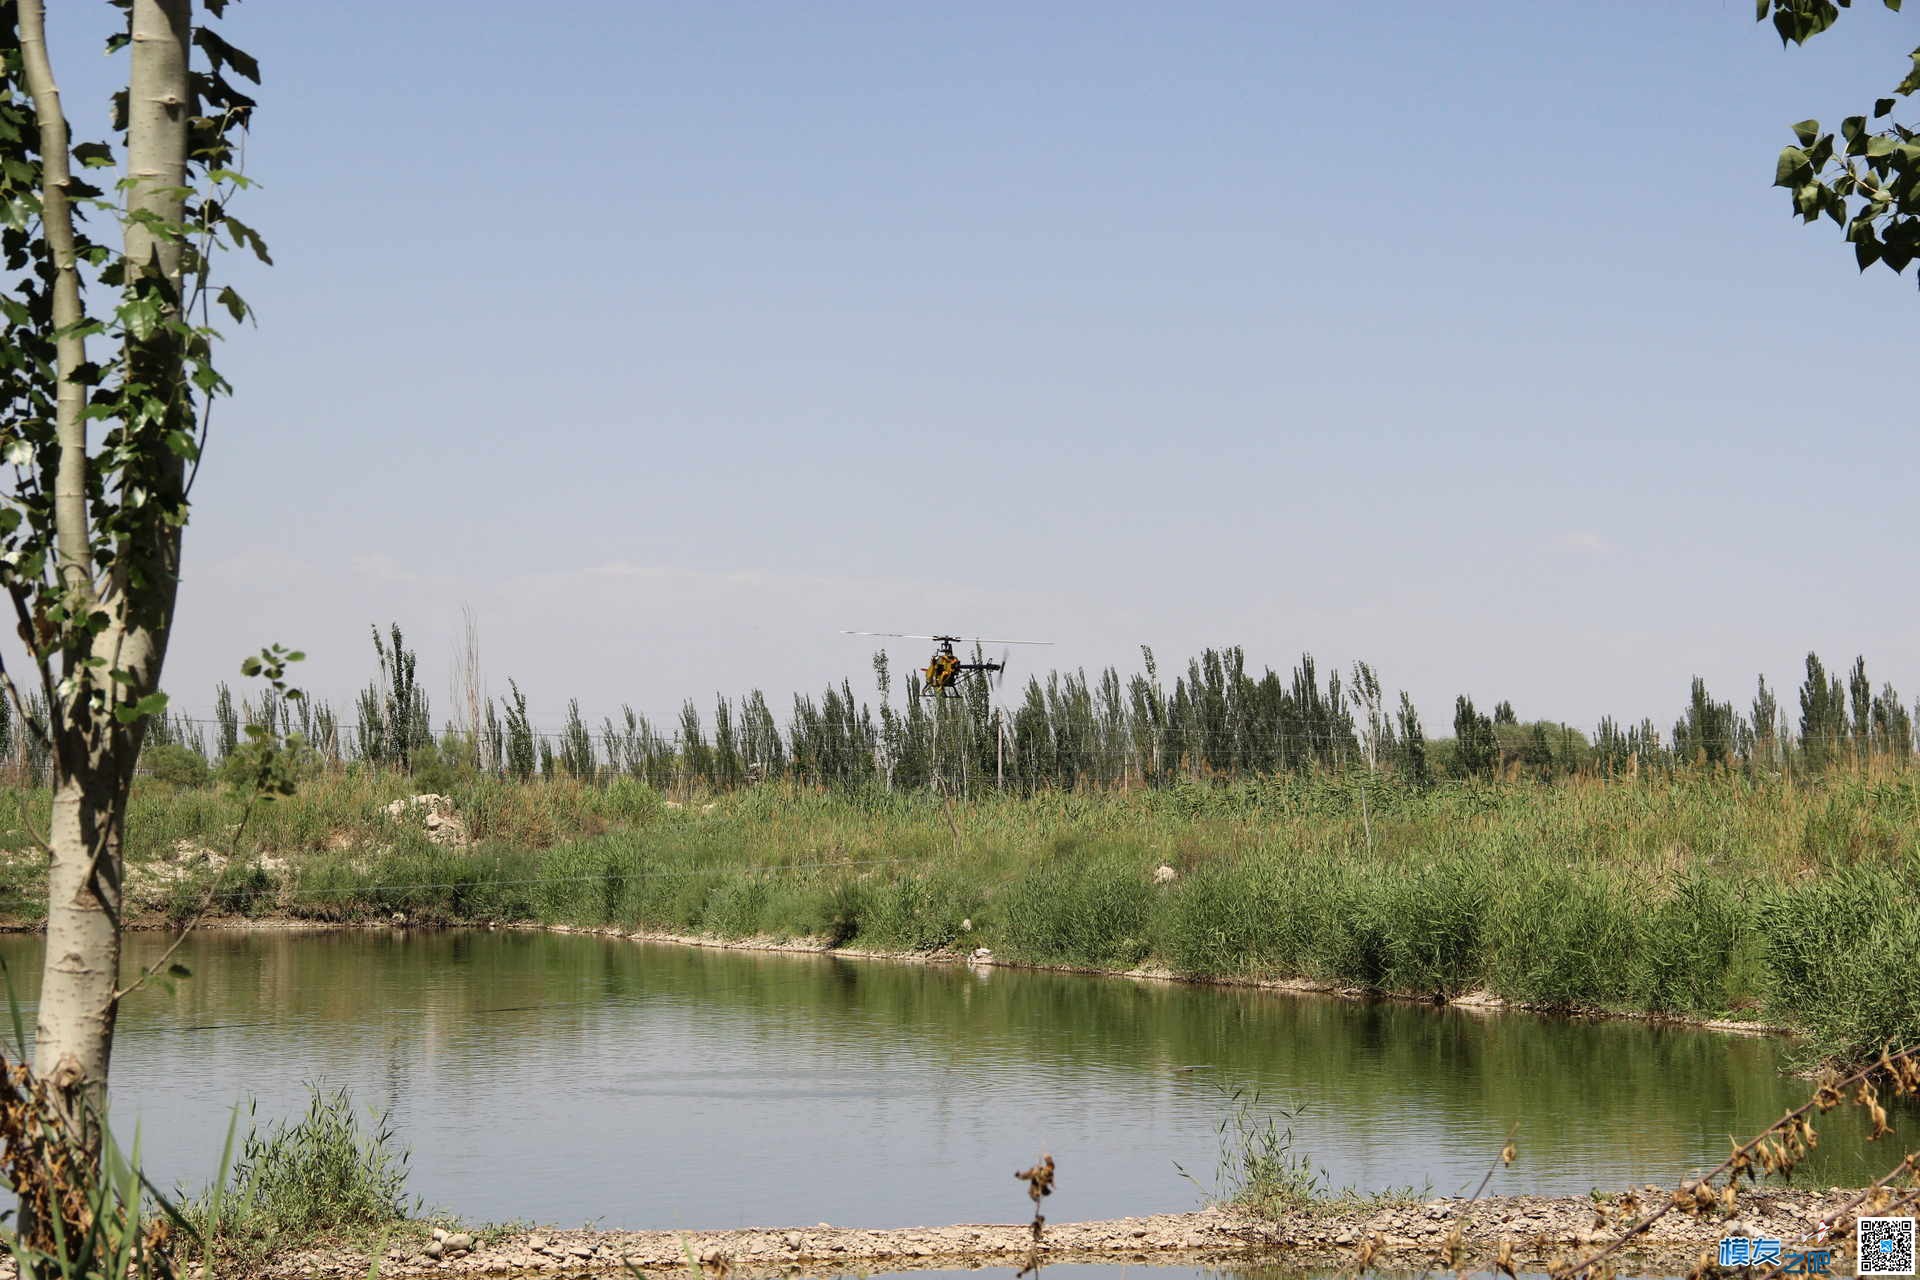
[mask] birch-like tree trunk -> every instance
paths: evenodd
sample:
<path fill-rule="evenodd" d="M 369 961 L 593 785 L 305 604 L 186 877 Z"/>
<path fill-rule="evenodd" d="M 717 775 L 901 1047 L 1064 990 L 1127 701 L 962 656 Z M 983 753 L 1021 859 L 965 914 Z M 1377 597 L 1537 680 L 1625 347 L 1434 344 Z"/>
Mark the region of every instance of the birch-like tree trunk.
<path fill-rule="evenodd" d="M 126 804 L 145 719 L 124 723 L 114 713 L 157 691 L 179 576 L 180 521 L 158 515 L 183 505 L 184 463 L 150 430 L 133 447 L 153 451 L 119 477 L 121 509 L 133 513 L 104 537 L 89 524 L 90 464 L 80 368 L 85 356 L 80 338 L 62 338 L 58 345 L 58 443 L 54 518 L 65 625 L 82 633 L 62 648 L 51 730 L 54 760 L 46 950 L 33 1065 L 93 1144 L 98 1144 L 94 1120 L 104 1111 L 118 996 L 123 838 Z M 190 0 L 133 0 L 130 10 L 131 70 L 127 115 L 127 218 L 123 226 L 127 282 L 157 284 L 163 321 L 178 316 L 182 263 L 180 242 L 154 233 L 151 223 L 182 224 L 192 92 L 189 78 Z M 28 88 L 38 114 L 43 170 L 43 227 L 54 256 L 56 324 L 68 324 L 80 314 L 73 225 L 68 204 L 68 130 L 45 44 L 43 0 L 21 0 L 19 12 Z M 180 335 L 162 323 L 126 345 L 127 374 L 152 389 L 180 424 L 190 419 Z M 129 508 L 128 484 L 146 490 Z"/>

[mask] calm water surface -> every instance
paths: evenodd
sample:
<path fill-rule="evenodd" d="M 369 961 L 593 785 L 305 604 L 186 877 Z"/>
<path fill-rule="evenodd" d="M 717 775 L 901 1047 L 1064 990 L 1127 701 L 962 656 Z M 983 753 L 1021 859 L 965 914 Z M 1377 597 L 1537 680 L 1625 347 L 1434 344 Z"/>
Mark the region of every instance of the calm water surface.
<path fill-rule="evenodd" d="M 1047 1214 L 1058 1221 L 1197 1207 L 1202 1193 L 1176 1171 L 1176 1162 L 1211 1184 L 1226 1090 L 1249 1089 L 1303 1111 L 1290 1122 L 1297 1143 L 1338 1187 L 1429 1186 L 1435 1196 L 1470 1192 L 1512 1129 L 1522 1157 L 1491 1189 L 1570 1194 L 1679 1177 L 1720 1159 L 1729 1133 L 1755 1130 L 1805 1095 L 1781 1070 L 1780 1042 L 1626 1023 L 1591 1023 L 1060 975 L 661 947 L 532 932 L 197 933 L 179 954 L 195 974 L 170 993 L 150 986 L 128 1000 L 114 1057 L 116 1130 L 140 1128 L 149 1170 L 163 1183 L 211 1176 L 235 1102 L 256 1097 L 262 1121 L 304 1109 L 307 1082 L 349 1086 L 360 1104 L 385 1109 L 413 1154 L 413 1191 L 469 1218 L 636 1227 L 814 1224 L 883 1226 L 1025 1219 L 1030 1207 L 1011 1174 L 1048 1150 L 1060 1169 Z M 0 938 L 0 953 L 30 1002 L 38 979 L 39 938 Z M 1825 1183 L 1861 1180 L 1836 1115 L 1816 1174 Z M 160 953 L 161 936 L 130 937 L 128 970 Z"/>

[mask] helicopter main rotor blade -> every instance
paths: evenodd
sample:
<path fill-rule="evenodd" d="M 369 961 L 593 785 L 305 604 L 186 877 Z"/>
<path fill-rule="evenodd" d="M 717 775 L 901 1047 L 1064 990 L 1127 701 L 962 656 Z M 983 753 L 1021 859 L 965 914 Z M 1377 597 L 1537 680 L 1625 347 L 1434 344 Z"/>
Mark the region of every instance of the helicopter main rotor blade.
<path fill-rule="evenodd" d="M 940 634 L 894 633 L 841 629 L 841 634 L 872 637 L 895 638 L 905 638 L 962 643 L 1017 645 L 1050 645 L 1054 643 L 1050 641 L 1017 640 Z"/>

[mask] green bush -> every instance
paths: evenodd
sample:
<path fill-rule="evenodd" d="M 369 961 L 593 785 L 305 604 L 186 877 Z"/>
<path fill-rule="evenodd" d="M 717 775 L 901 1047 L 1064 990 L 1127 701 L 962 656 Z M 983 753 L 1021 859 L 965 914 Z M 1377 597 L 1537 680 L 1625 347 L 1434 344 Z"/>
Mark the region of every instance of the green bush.
<path fill-rule="evenodd" d="M 212 768 L 201 754 L 186 746 L 174 742 L 146 748 L 142 755 L 142 761 L 150 777 L 155 781 L 181 787 L 197 787 L 207 785 L 212 779 Z"/>
<path fill-rule="evenodd" d="M 417 746 L 413 752 L 410 772 L 415 793 L 452 794 L 472 784 L 478 776 L 470 749 L 457 742 L 450 741 L 441 743 L 429 742 Z"/>

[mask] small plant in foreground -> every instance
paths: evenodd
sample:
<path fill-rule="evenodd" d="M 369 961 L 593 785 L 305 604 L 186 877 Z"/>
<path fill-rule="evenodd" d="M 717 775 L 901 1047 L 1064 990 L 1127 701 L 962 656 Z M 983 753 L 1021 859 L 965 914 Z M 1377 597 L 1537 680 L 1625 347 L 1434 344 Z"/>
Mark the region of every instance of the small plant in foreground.
<path fill-rule="evenodd" d="M 1330 1198 L 1325 1170 L 1315 1170 L 1310 1157 L 1294 1150 L 1291 1122 L 1305 1111 L 1304 1104 L 1266 1109 L 1258 1089 L 1216 1087 L 1224 1096 L 1229 1109 L 1218 1125 L 1219 1151 L 1213 1188 L 1209 1190 L 1176 1162 L 1176 1169 L 1211 1199 L 1267 1218 L 1324 1203 Z M 1281 1129 L 1275 1114 L 1290 1125 Z"/>
<path fill-rule="evenodd" d="M 397 1148 L 394 1131 L 384 1115 L 373 1115 L 371 1127 L 363 1125 L 345 1088 L 326 1093 L 311 1084 L 307 1113 L 294 1123 L 276 1122 L 264 1132 L 250 1127 L 229 1182 L 188 1205 L 187 1216 L 212 1240 L 243 1254 L 272 1244 L 388 1228 L 412 1218 L 422 1207 L 405 1193 L 410 1153 Z"/>

